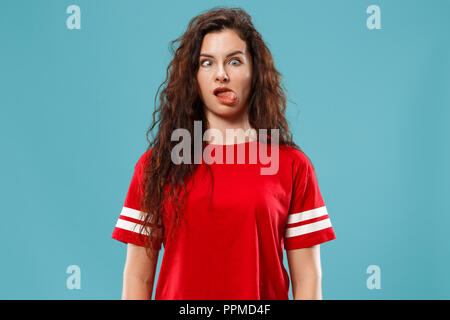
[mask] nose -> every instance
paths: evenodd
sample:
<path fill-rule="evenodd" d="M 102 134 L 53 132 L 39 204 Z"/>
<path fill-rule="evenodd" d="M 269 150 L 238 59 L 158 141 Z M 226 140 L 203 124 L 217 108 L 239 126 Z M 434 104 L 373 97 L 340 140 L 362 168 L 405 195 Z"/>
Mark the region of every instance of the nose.
<path fill-rule="evenodd" d="M 229 78 L 224 68 L 223 67 L 219 67 L 216 74 L 216 81 L 222 82 L 226 82 L 230 79 Z"/>

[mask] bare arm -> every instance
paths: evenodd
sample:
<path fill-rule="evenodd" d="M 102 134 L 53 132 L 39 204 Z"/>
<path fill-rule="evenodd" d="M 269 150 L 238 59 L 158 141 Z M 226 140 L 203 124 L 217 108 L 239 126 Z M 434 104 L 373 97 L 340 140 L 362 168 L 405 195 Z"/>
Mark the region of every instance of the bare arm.
<path fill-rule="evenodd" d="M 139 246 L 129 243 L 127 244 L 127 256 L 123 276 L 123 283 L 122 300 L 150 300 L 152 295 L 155 273 L 159 252 L 156 252 L 154 260 L 148 256 L 145 247 Z"/>
<path fill-rule="evenodd" d="M 290 273 L 294 300 L 322 300 L 322 294 L 321 281 L 322 277 L 320 257 L 320 245 L 316 245 L 311 247 L 291 250 L 286 250 Z"/>

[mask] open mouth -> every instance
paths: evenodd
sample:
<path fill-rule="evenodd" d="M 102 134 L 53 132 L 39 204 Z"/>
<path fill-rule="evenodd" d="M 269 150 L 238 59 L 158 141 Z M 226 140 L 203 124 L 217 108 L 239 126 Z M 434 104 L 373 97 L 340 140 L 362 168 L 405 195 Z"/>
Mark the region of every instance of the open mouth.
<path fill-rule="evenodd" d="M 214 90 L 214 95 L 216 95 L 220 94 L 224 92 L 228 92 L 231 91 L 232 93 L 232 90 L 226 87 L 219 87 L 215 89 Z"/>
<path fill-rule="evenodd" d="M 219 87 L 214 90 L 213 93 L 221 103 L 227 105 L 231 105 L 235 103 L 237 99 L 237 95 L 230 89 L 226 87 Z"/>

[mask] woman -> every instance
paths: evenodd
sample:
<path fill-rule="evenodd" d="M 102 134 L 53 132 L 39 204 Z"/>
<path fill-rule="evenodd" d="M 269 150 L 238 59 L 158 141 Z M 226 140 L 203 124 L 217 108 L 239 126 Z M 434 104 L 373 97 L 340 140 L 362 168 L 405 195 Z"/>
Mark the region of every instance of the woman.
<path fill-rule="evenodd" d="M 321 272 L 319 244 L 334 239 L 335 235 L 320 192 L 312 163 L 293 141 L 285 117 L 286 97 L 280 86 L 280 76 L 275 68 L 271 54 L 253 25 L 250 16 L 241 9 L 216 8 L 192 19 L 184 35 L 172 42 L 179 45 L 169 66 L 160 99 L 147 135 L 158 125 L 157 133 L 137 163 L 124 206 L 113 233 L 112 238 L 128 244 L 122 295 L 122 299 L 151 299 L 158 254 L 162 244 L 165 248 L 154 299 L 288 299 L 289 277 L 283 265 L 283 245 L 286 251 L 290 272 L 294 299 L 321 299 Z M 256 163 L 250 161 L 251 151 L 265 149 L 275 158 L 271 158 L 272 172 L 263 174 L 268 162 L 262 160 L 260 151 Z M 181 150 L 174 133 L 177 129 L 189 134 L 182 139 L 185 147 Z M 199 123 L 203 124 L 201 131 L 203 137 L 200 151 L 195 146 Z M 234 137 L 226 134 L 230 129 L 236 129 Z M 200 155 L 201 162 L 187 161 Z M 236 161 L 244 153 L 244 163 Z M 263 129 L 271 130 L 265 137 Z"/>

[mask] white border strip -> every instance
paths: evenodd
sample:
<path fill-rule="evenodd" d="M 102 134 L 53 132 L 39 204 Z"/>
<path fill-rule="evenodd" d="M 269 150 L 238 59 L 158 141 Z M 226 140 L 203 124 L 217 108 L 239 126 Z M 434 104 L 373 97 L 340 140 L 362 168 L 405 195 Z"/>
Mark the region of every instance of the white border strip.
<path fill-rule="evenodd" d="M 332 226 L 329 218 L 323 220 L 308 224 L 295 227 L 287 228 L 286 230 L 285 237 L 292 237 L 302 235 L 313 232 L 328 228 Z"/>
<path fill-rule="evenodd" d="M 326 215 L 328 214 L 327 210 L 325 206 L 318 208 L 298 213 L 296 213 L 288 215 L 287 224 L 290 224 L 307 220 L 315 218 Z"/>
<path fill-rule="evenodd" d="M 144 220 L 142 216 L 141 218 L 141 213 L 144 213 L 141 211 L 126 207 L 123 207 L 121 212 L 120 214 L 128 217 L 143 221 Z"/>
<path fill-rule="evenodd" d="M 116 226 L 118 228 L 133 232 L 138 233 L 139 233 L 140 227 L 142 225 L 133 222 L 121 219 L 118 219 Z M 144 235 L 149 235 L 149 232 L 146 230 L 144 230 Z"/>

